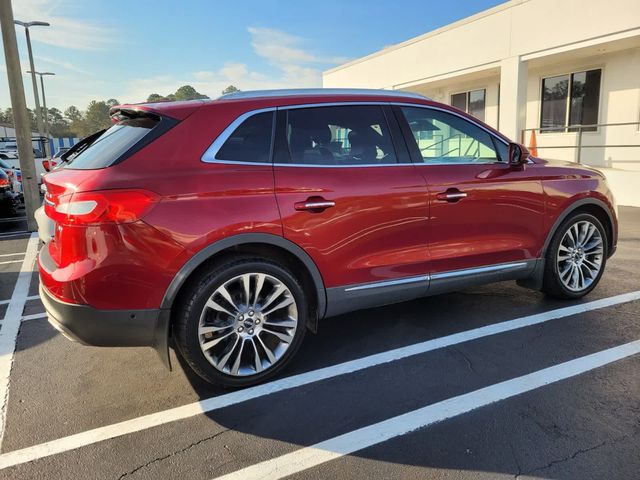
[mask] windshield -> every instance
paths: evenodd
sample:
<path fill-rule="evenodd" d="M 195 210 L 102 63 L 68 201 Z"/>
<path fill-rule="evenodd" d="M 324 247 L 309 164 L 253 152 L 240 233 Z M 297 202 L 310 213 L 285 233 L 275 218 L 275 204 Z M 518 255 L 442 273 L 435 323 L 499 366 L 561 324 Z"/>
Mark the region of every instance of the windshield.
<path fill-rule="evenodd" d="M 119 122 L 95 138 L 88 137 L 87 146 L 72 157 L 63 154 L 63 158 L 69 162 L 65 168 L 76 169 L 101 169 L 109 166 L 149 133 L 159 122 L 157 118 L 143 117 L 124 120 Z"/>

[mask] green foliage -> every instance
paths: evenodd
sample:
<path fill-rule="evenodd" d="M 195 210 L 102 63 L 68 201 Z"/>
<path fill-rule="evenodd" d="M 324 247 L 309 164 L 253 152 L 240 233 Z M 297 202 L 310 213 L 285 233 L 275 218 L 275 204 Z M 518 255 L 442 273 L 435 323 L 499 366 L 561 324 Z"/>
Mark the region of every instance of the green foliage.
<path fill-rule="evenodd" d="M 105 101 L 101 100 L 95 100 L 91 101 L 84 112 L 72 105 L 62 112 L 56 108 L 48 109 L 47 116 L 50 134 L 55 137 L 65 137 L 69 136 L 82 138 L 104 128 L 109 128 L 112 124 L 109 114 L 109 109 L 121 103 L 116 99 L 112 98 Z M 174 92 L 166 96 L 154 93 L 148 96 L 147 102 L 157 102 L 200 99 L 208 99 L 209 97 L 198 92 L 191 85 L 183 85 Z M 12 126 L 14 122 L 11 108 L 0 110 L 0 122 Z M 28 114 L 33 132 L 38 131 L 34 112 L 28 109 Z M 231 86 L 227 88 L 236 88 Z"/>
<path fill-rule="evenodd" d="M 240 92 L 240 89 L 239 89 L 233 85 L 229 85 L 224 89 L 222 91 L 222 95 L 230 94 L 231 93 Z"/>

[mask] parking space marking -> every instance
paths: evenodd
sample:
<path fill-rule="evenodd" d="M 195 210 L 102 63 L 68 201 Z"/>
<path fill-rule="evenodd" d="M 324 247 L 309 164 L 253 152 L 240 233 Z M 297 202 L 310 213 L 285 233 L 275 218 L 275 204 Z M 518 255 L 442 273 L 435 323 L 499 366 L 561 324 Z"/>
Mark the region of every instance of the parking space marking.
<path fill-rule="evenodd" d="M 39 314 L 34 314 L 26 315 L 22 317 L 22 321 L 26 321 L 40 319 L 47 318 L 47 314 L 45 313 L 37 313 Z"/>
<path fill-rule="evenodd" d="M 26 301 L 38 299 L 41 297 L 39 295 L 35 295 L 33 296 L 28 296 L 26 299 Z M 8 300 L 4 300 L 0 301 L 0 305 L 2 305 L 10 303 L 11 300 L 10 299 Z"/>
<path fill-rule="evenodd" d="M 624 294 L 502 322 L 383 352 L 358 359 L 279 379 L 271 382 L 154 413 L 78 433 L 40 444 L 9 452 L 0 455 L 0 469 L 6 468 L 38 459 L 65 452 L 110 439 L 133 433 L 227 407 L 268 395 L 284 391 L 410 357 L 446 347 L 586 312 L 638 300 L 640 299 L 640 290 Z"/>
<path fill-rule="evenodd" d="M 24 256 L 25 254 L 25 252 L 17 252 L 19 253 L 1 254 L 0 253 L 0 257 L 20 256 Z"/>
<path fill-rule="evenodd" d="M 6 413 L 9 389 L 9 378 L 14 355 L 16 340 L 24 307 L 28 294 L 39 241 L 38 235 L 33 233 L 29 240 L 24 258 L 13 293 L 8 305 L 5 317 L 1 323 L 0 334 L 0 448 L 3 440 L 6 421 Z"/>
<path fill-rule="evenodd" d="M 632 342 L 585 356 L 445 400 L 359 429 L 263 462 L 242 469 L 220 477 L 217 480 L 278 479 L 295 474 L 324 463 L 454 417 L 477 409 L 587 372 L 640 353 L 640 339 Z"/>
<path fill-rule="evenodd" d="M 22 260 L 12 260 L 10 261 L 6 261 L 0 262 L 0 265 L 11 264 L 16 263 L 20 263 L 24 261 Z"/>

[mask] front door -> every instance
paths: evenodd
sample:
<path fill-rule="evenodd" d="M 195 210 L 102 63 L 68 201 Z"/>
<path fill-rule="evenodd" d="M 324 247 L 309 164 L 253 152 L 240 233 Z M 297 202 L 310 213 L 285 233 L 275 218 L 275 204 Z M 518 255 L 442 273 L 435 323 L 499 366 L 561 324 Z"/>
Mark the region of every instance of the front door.
<path fill-rule="evenodd" d="M 396 107 L 396 113 L 406 134 L 412 156 L 429 187 L 430 214 L 429 245 L 433 280 L 455 276 L 456 271 L 470 269 L 470 273 L 488 273 L 502 269 L 527 270 L 535 263 L 543 233 L 544 197 L 541 183 L 533 171 L 525 166 L 519 168 L 510 166 L 506 160 L 508 147 L 504 141 L 483 127 L 458 114 L 431 107 Z"/>
<path fill-rule="evenodd" d="M 274 157 L 275 186 L 285 237 L 303 248 L 318 266 L 329 293 L 345 299 L 360 296 L 358 292 L 385 293 L 387 286 L 400 285 L 408 298 L 426 293 L 429 264 L 427 244 L 428 198 L 425 180 L 410 161 L 393 113 L 387 106 L 357 105 L 296 107 L 279 110 Z M 420 286 L 416 291 L 409 285 Z"/>

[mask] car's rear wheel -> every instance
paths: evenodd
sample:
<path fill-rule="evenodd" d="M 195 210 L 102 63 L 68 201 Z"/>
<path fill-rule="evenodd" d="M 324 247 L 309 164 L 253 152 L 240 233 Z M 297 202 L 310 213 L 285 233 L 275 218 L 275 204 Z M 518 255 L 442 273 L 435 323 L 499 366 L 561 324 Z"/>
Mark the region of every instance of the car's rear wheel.
<path fill-rule="evenodd" d="M 262 258 L 236 257 L 201 275 L 199 281 L 193 283 L 180 305 L 175 327 L 176 343 L 184 359 L 195 372 L 208 382 L 231 387 L 249 386 L 263 381 L 277 373 L 292 357 L 300 346 L 306 330 L 308 306 L 305 292 L 296 278 L 287 268 Z"/>
<path fill-rule="evenodd" d="M 552 296 L 560 298 L 578 298 L 585 295 L 595 288 L 603 273 L 606 263 L 608 246 L 606 232 L 600 221 L 595 216 L 585 213 L 572 216 L 563 222 L 556 232 L 548 249 L 546 257 L 543 291 Z"/>

